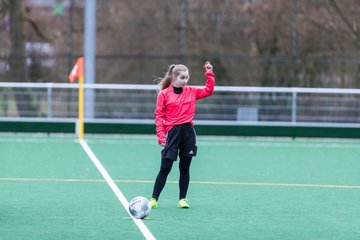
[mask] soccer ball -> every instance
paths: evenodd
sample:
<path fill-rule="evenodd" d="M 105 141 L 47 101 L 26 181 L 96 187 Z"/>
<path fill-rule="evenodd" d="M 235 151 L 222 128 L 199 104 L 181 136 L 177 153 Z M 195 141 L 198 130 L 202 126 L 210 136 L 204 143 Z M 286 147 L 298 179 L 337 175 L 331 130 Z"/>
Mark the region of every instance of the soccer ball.
<path fill-rule="evenodd" d="M 137 219 L 143 219 L 148 216 L 151 210 L 150 204 L 148 200 L 145 197 L 139 196 L 134 198 L 129 202 L 129 211 L 132 216 Z"/>

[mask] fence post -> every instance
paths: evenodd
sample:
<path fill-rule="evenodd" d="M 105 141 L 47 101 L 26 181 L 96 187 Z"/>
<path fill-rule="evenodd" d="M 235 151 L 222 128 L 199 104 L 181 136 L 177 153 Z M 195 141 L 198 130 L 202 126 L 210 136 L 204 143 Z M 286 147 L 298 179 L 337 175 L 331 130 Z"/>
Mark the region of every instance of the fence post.
<path fill-rule="evenodd" d="M 47 86 L 47 119 L 52 118 L 52 88 L 51 83 L 48 83 Z"/>
<path fill-rule="evenodd" d="M 291 111 L 292 109 L 292 116 L 291 114 L 292 118 L 291 116 L 292 123 L 294 123 L 298 120 L 296 119 L 297 117 L 297 92 L 293 91 L 292 92 L 292 106 Z"/>

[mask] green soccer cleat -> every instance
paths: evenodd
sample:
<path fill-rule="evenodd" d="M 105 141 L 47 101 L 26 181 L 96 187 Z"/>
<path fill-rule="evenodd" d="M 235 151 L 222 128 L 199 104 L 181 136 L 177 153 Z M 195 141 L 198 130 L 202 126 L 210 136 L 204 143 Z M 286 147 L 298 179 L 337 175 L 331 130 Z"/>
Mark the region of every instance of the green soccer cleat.
<path fill-rule="evenodd" d="M 150 207 L 153 209 L 158 208 L 158 202 L 155 198 L 151 198 L 149 202 L 150 202 Z"/>
<path fill-rule="evenodd" d="M 178 207 L 181 208 L 189 208 L 190 207 L 188 203 L 188 200 L 185 198 L 181 199 L 180 199 L 178 203 Z"/>

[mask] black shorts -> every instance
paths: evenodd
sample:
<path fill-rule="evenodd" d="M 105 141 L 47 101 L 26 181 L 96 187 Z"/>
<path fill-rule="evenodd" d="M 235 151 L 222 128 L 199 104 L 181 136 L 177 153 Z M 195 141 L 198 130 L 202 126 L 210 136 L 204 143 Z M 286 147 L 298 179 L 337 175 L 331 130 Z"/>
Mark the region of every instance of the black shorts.
<path fill-rule="evenodd" d="M 191 123 L 185 123 L 187 124 L 176 125 L 167 133 L 166 140 L 166 144 L 164 148 L 161 153 L 163 159 L 170 159 L 174 161 L 177 161 L 177 156 L 190 157 L 196 156 L 197 151 L 196 140 L 196 134 L 194 128 Z"/>

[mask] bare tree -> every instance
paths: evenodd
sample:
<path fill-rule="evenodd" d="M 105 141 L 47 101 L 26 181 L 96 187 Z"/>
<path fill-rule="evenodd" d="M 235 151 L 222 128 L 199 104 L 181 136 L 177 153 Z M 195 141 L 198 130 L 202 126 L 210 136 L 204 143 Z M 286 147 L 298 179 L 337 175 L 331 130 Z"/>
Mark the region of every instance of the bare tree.
<path fill-rule="evenodd" d="M 155 0 L 151 1 L 135 0 L 120 1 L 112 0 L 97 0 L 97 55 L 96 78 L 98 83 L 151 83 L 155 76 L 161 76 L 170 64 L 183 62 L 191 69 L 192 83 L 200 85 L 203 81 L 201 64 L 205 60 L 212 60 L 216 66 L 219 85 L 287 86 L 322 87 L 355 87 L 360 85 L 360 67 L 358 66 L 359 48 L 360 3 L 356 0 L 313 0 L 301 1 L 279 0 L 256 0 L 250 1 L 228 0 L 175 0 Z M 43 18 L 36 18 L 35 13 L 23 14 L 22 19 L 41 41 L 51 41 L 59 56 L 66 57 L 69 47 L 67 43 L 68 31 L 65 17 L 51 16 L 44 14 Z M 83 28 L 82 1 L 75 0 L 77 8 L 73 23 L 74 41 L 71 46 L 75 56 L 83 53 Z M 66 81 L 68 61 L 62 61 L 58 56 L 59 62 L 53 70 L 52 81 Z M 182 27 L 180 16 L 186 16 L 186 25 Z M 55 28 L 46 23 L 51 21 L 59 21 Z M 186 8 L 181 8 L 181 2 L 187 2 Z M 8 5 L 17 1 L 3 0 Z M 186 15 L 181 15 L 181 11 L 186 11 Z M 186 52 L 184 57 L 180 51 Z M 296 25 L 292 24 L 295 18 Z"/>
<path fill-rule="evenodd" d="M 9 71 L 8 75 L 10 80 L 15 82 L 20 81 L 26 81 L 27 77 L 25 44 L 26 40 L 25 38 L 24 25 L 27 20 L 31 25 L 39 36 L 44 39 L 49 40 L 42 32 L 35 21 L 30 18 L 25 14 L 22 0 L 11 0 L 2 2 L 3 10 L 1 11 L 8 12 L 10 25 L 10 42 L 11 44 L 9 56 Z M 23 88 L 15 88 L 13 89 L 14 95 L 16 102 L 18 113 L 21 117 L 29 117 L 28 112 L 35 112 L 38 107 L 33 101 L 30 90 Z"/>

